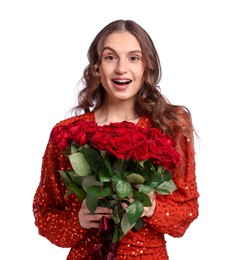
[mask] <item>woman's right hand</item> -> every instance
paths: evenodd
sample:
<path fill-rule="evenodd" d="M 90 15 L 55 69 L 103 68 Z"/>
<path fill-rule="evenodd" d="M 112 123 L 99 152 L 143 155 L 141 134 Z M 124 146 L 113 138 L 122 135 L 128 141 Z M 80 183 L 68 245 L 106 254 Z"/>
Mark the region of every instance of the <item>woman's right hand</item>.
<path fill-rule="evenodd" d="M 82 203 L 81 207 L 78 214 L 79 222 L 82 227 L 86 229 L 95 228 L 99 229 L 99 223 L 102 217 L 104 216 L 111 219 L 112 209 L 107 208 L 98 206 L 96 209 L 94 214 L 91 214 L 87 207 L 86 203 L 86 199 L 84 199 Z"/>

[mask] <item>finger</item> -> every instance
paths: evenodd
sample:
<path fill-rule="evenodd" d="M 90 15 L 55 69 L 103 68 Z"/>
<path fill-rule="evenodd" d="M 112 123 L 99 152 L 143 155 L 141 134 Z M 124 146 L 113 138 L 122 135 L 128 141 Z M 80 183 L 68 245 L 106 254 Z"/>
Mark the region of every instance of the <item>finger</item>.
<path fill-rule="evenodd" d="M 123 209 L 126 210 L 126 209 L 128 205 L 124 202 L 122 203 L 121 204 Z"/>
<path fill-rule="evenodd" d="M 149 198 L 153 200 L 156 198 L 156 192 L 154 190 L 149 193 L 148 194 Z"/>
<path fill-rule="evenodd" d="M 112 214 L 112 209 L 111 209 L 104 207 L 98 206 L 95 211 L 95 214 Z"/>

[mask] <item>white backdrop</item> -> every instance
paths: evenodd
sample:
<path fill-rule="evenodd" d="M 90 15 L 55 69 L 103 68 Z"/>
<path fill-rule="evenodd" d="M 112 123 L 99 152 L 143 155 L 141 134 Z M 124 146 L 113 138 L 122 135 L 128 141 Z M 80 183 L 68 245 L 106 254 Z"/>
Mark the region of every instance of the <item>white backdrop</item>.
<path fill-rule="evenodd" d="M 133 19 L 145 28 L 151 35 L 159 52 L 163 71 L 161 84 L 162 93 L 167 96 L 172 103 L 186 105 L 192 112 L 194 123 L 200 137 L 196 144 L 197 178 L 200 195 L 200 216 L 190 227 L 182 238 L 167 237 L 168 252 L 171 260 L 231 259 L 240 260 L 239 240 L 234 237 L 240 233 L 238 209 L 239 205 L 239 147 L 239 88 L 240 50 L 239 30 L 240 18 L 237 0 L 205 0 L 197 1 L 191 0 L 145 1 L 137 0 L 105 1 L 43 0 L 39 1 L 31 0 L 8 0 L 0 2 L 0 81 L 1 130 L 0 230 L 1 244 L 0 259 L 65 260 L 69 249 L 58 248 L 39 235 L 34 223 L 32 211 L 32 200 L 40 178 L 41 159 L 52 127 L 60 120 L 65 118 L 69 109 L 75 104 L 75 88 L 87 63 L 86 55 L 89 44 L 98 31 L 109 22 L 116 19 Z"/>

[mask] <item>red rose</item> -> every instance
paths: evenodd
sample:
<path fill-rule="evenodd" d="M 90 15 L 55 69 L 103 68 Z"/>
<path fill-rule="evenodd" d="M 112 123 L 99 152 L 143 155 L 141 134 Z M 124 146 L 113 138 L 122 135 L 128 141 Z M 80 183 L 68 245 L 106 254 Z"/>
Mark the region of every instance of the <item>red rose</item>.
<path fill-rule="evenodd" d="M 108 149 L 108 145 L 110 138 L 111 140 L 111 136 L 110 134 L 106 132 L 99 131 L 97 132 L 90 138 L 89 139 L 92 146 L 99 150 L 106 150 Z"/>
<path fill-rule="evenodd" d="M 168 134 L 164 134 L 159 130 L 155 128 L 150 128 L 148 132 L 148 138 L 154 140 L 158 140 L 162 143 L 166 145 L 175 146 L 176 144 L 172 137 Z"/>
<path fill-rule="evenodd" d="M 97 130 L 98 132 L 105 133 L 113 135 L 113 133 L 112 126 L 110 125 L 102 125 L 104 126 L 99 126 Z"/>
<path fill-rule="evenodd" d="M 54 127 L 51 133 L 51 137 L 53 140 L 53 141 L 57 146 L 60 150 L 64 150 L 69 144 L 72 137 L 71 136 L 66 130 L 64 126 L 56 126 L 58 127 Z"/>
<path fill-rule="evenodd" d="M 87 139 L 85 131 L 83 131 L 82 127 L 79 125 L 74 124 L 69 127 L 69 132 L 72 136 L 72 138 L 78 145 L 82 145 L 81 146 L 86 144 L 87 143 Z"/>
<path fill-rule="evenodd" d="M 161 149 L 159 149 L 159 146 L 157 146 L 155 141 L 151 140 L 148 140 L 148 150 L 150 155 L 150 159 L 155 163 L 157 164 L 161 164 L 161 158 L 163 154 L 162 153 Z"/>
<path fill-rule="evenodd" d="M 117 136 L 131 135 L 136 131 L 138 127 L 133 123 L 125 121 L 123 122 L 110 123 L 109 128 L 112 134 L 112 135 Z"/>
<path fill-rule="evenodd" d="M 178 165 L 179 159 L 179 155 L 173 146 L 169 145 L 172 143 L 171 140 L 166 139 L 165 138 L 164 143 L 162 139 L 156 139 L 155 141 L 153 140 L 148 141 L 148 144 L 150 156 L 151 160 L 156 164 L 160 165 L 170 170 L 174 168 Z"/>
<path fill-rule="evenodd" d="M 74 141 L 79 145 L 81 146 L 85 145 L 88 141 L 88 137 L 92 136 L 93 133 L 95 133 L 97 124 L 93 122 L 87 122 L 83 120 L 79 120 L 74 122 L 68 126 L 69 132 L 72 136 Z"/>
<path fill-rule="evenodd" d="M 87 143 L 87 139 L 86 132 L 82 131 L 80 131 L 73 137 L 75 138 L 73 138 L 76 143 L 81 146 L 85 145 Z"/>
<path fill-rule="evenodd" d="M 125 136 L 118 137 L 114 137 L 109 140 L 109 145 L 108 149 L 110 154 L 118 158 L 119 159 L 123 158 L 127 160 L 129 160 L 132 154 L 134 146 L 133 148 L 133 145 L 132 138 L 129 136 L 125 135 Z"/>
<path fill-rule="evenodd" d="M 148 143 L 146 137 L 143 133 L 137 132 L 132 136 L 132 140 L 134 145 L 133 154 L 133 158 L 138 161 L 140 161 L 147 160 L 149 157 L 148 147 Z"/>
<path fill-rule="evenodd" d="M 179 165 L 179 155 L 175 153 L 174 154 L 172 148 L 167 154 L 166 152 L 162 159 L 161 163 L 166 169 L 171 170 L 175 168 Z"/>
<path fill-rule="evenodd" d="M 87 124 L 85 125 L 83 130 L 87 131 L 86 132 L 87 137 L 89 138 L 95 134 L 98 130 L 99 127 L 98 126 L 95 122 L 91 121 L 87 122 L 83 121 Z"/>

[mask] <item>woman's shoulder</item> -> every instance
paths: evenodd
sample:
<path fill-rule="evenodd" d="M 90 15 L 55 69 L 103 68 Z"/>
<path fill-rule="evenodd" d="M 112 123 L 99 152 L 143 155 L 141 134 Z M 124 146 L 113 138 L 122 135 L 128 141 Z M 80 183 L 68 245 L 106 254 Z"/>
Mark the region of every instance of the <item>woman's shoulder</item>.
<path fill-rule="evenodd" d="M 73 123 L 79 120 L 84 120 L 88 122 L 95 122 L 95 117 L 93 112 L 89 112 L 79 115 L 70 117 L 60 121 L 56 124 L 55 125 L 54 127 L 61 126 L 65 126 L 69 124 Z"/>

